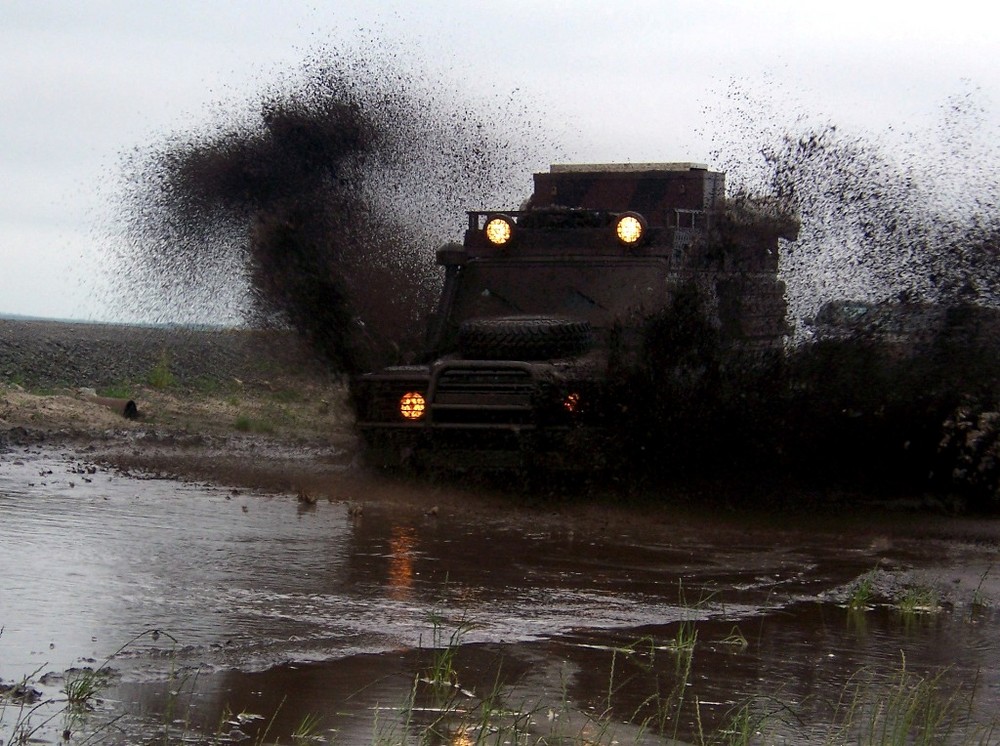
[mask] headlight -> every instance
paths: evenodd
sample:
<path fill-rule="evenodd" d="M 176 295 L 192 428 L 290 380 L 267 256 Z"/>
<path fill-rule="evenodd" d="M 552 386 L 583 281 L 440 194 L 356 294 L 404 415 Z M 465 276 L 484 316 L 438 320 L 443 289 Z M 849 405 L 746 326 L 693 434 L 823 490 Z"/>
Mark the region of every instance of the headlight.
<path fill-rule="evenodd" d="M 637 213 L 628 212 L 620 215 L 615 225 L 616 234 L 618 239 L 626 246 L 635 246 L 642 240 L 645 235 L 647 225 L 645 219 Z"/>
<path fill-rule="evenodd" d="M 424 416 L 426 405 L 424 397 L 420 392 L 407 392 L 400 398 L 399 407 L 400 415 L 407 420 L 418 420 Z"/>
<path fill-rule="evenodd" d="M 488 241 L 495 246 L 500 247 L 508 245 L 511 241 L 514 235 L 514 224 L 512 219 L 506 216 L 491 216 L 488 219 L 483 230 Z"/>

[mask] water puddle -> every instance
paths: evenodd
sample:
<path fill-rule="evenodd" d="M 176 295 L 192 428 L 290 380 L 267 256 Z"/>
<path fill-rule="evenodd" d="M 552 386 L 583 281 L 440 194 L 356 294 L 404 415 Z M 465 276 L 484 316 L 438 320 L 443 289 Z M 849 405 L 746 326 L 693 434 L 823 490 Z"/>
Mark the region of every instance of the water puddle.
<path fill-rule="evenodd" d="M 23 734 L 48 742 L 90 733 L 98 742 L 191 741 L 274 742 L 316 736 L 348 743 L 401 742 L 407 734 L 440 732 L 439 743 L 511 742 L 582 743 L 697 741 L 736 723 L 806 744 L 862 712 L 865 703 L 898 691 L 953 700 L 954 727 L 990 727 L 1000 686 L 1000 567 L 1000 522 L 905 513 L 851 517 L 755 518 L 664 510 L 648 520 L 576 521 L 541 511 L 429 510 L 434 491 L 407 504 L 385 498 L 380 481 L 344 482 L 343 497 L 303 504 L 294 497 L 108 473 L 71 452 L 24 450 L 0 456 L 0 683 L 26 682 L 33 696 L 0 698 L 0 740 L 10 744 Z M 90 668 L 110 673 L 96 681 L 78 671 Z"/>

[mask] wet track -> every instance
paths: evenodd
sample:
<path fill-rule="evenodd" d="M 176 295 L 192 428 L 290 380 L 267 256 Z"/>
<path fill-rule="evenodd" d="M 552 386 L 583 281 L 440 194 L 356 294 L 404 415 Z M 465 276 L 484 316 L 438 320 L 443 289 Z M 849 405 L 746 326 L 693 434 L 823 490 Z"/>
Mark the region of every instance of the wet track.
<path fill-rule="evenodd" d="M 173 737 L 255 737 L 286 742 L 307 713 L 320 717 L 320 732 L 343 743 L 374 743 L 391 731 L 418 728 L 441 713 L 472 710 L 490 690 L 504 689 L 508 721 L 515 699 L 532 738 L 555 732 L 580 740 L 588 727 L 623 743 L 697 738 L 696 709 L 706 730 L 720 727 L 746 701 L 776 713 L 768 726 L 803 743 L 837 717 L 836 700 L 861 677 L 940 674 L 944 689 L 971 703 L 972 719 L 989 725 L 1000 697 L 1000 524 L 995 519 L 951 518 L 936 514 L 879 510 L 864 515 L 779 517 L 665 506 L 645 513 L 590 512 L 583 521 L 569 507 L 503 510 L 427 486 L 404 487 L 423 494 L 405 504 L 385 496 L 402 488 L 373 479 L 345 478 L 342 495 L 310 506 L 288 495 L 272 496 L 94 471 L 74 454 L 20 451 L 0 454 L 0 679 L 7 684 L 28 677 L 43 697 L 59 698 L 67 669 L 104 663 L 116 672 L 88 726 L 126 711 L 98 740 L 140 741 L 168 729 Z M 455 696 L 446 707 L 418 691 L 440 650 L 450 646 Z M 6 743 L 24 717 L 8 700 L 0 719 L 0 738 Z M 862 611 L 847 608 L 852 592 L 866 578 L 873 592 Z M 662 705 L 690 661 L 681 689 L 688 697 L 678 711 Z M 38 729 L 35 737 L 57 741 L 66 725 L 65 715 Z M 665 713 L 659 736 L 621 721 L 652 722 Z M 928 610 L 908 611 L 904 601 L 918 592 Z M 439 742 L 466 743 L 456 725 Z M 59 703 L 38 709 L 36 723 L 60 709 Z M 219 720 L 225 710 L 245 716 Z"/>

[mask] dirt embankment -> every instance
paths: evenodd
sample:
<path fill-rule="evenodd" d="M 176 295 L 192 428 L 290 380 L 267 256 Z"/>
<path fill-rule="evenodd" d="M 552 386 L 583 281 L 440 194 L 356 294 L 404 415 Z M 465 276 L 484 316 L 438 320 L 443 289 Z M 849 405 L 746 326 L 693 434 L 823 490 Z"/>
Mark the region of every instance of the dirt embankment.
<path fill-rule="evenodd" d="M 0 319 L 0 452 L 12 445 L 71 443 L 94 459 L 127 469 L 225 481 L 238 485 L 293 490 L 326 471 L 344 469 L 354 458 L 353 424 L 344 383 L 314 361 L 297 337 L 291 332 L 149 327 Z M 110 400 L 135 401 L 139 417 L 127 420 Z"/>
<path fill-rule="evenodd" d="M 328 373 L 317 364 L 294 334 L 286 331 L 119 325 L 0 319 L 0 382 L 19 384 L 27 388 L 110 387 L 154 382 L 157 375 L 168 371 L 177 383 L 189 389 L 233 379 L 249 386 L 266 386 L 278 379 L 325 379 Z"/>

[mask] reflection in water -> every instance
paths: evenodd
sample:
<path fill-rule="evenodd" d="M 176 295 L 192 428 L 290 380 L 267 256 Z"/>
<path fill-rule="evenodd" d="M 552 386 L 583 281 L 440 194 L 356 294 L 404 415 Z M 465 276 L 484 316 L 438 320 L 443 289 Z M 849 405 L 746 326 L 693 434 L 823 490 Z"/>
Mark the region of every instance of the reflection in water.
<path fill-rule="evenodd" d="M 417 534 L 415 529 L 410 526 L 393 525 L 389 540 L 390 561 L 388 575 L 388 594 L 391 599 L 398 601 L 404 601 L 409 599 L 414 581 L 414 566 L 413 562 L 417 544 Z"/>
<path fill-rule="evenodd" d="M 450 742 L 450 746 L 475 746 L 476 742 L 475 734 L 470 732 L 471 729 L 463 727 L 457 730 L 452 736 Z"/>
<path fill-rule="evenodd" d="M 869 616 L 866 609 L 860 608 L 855 608 L 849 606 L 847 610 L 846 623 L 847 630 L 852 633 L 860 640 L 866 638 L 868 634 L 868 622 Z"/>
<path fill-rule="evenodd" d="M 0 680 L 65 669 L 87 656 L 99 662 L 144 629 L 160 628 L 178 639 L 146 637 L 117 658 L 113 700 L 160 718 L 172 704 L 171 672 L 182 671 L 197 688 L 188 699 L 201 732 L 212 733 L 224 708 L 275 716 L 271 735 L 285 741 L 305 715 L 318 713 L 343 743 L 371 742 L 373 711 L 399 713 L 413 695 L 415 677 L 427 675 L 431 617 L 439 613 L 447 640 L 457 619 L 468 625 L 450 660 L 466 708 L 500 687 L 541 714 L 530 728 L 575 726 L 606 710 L 619 719 L 660 716 L 650 693 L 685 691 L 685 707 L 698 700 L 701 724 L 721 724 L 732 706 L 765 692 L 806 720 L 830 716 L 822 704 L 848 687 L 861 670 L 896 673 L 902 666 L 924 677 L 945 669 L 947 685 L 976 680 L 981 693 L 1000 688 L 1000 653 L 996 641 L 1000 580 L 995 573 L 1000 523 L 891 515 L 892 542 L 872 541 L 889 530 L 885 517 L 866 516 L 872 527 L 832 516 L 814 524 L 794 517 L 772 523 L 698 513 L 661 525 L 648 521 L 567 530 L 564 516 L 547 521 L 542 512 L 483 520 L 481 511 L 425 516 L 371 496 L 363 521 L 344 504 L 297 505 L 293 497 L 241 496 L 163 480 L 143 481 L 104 474 L 70 488 L 66 463 L 52 454 L 19 454 L 16 460 L 0 454 L 0 629 Z M 931 586 L 938 602 L 932 612 L 904 614 L 892 593 Z M 857 612 L 847 608 L 851 590 L 878 565 L 872 603 Z M 691 669 L 677 665 L 681 623 L 695 634 Z M 736 629 L 746 642 L 740 648 L 727 641 Z M 449 732 L 459 744 L 464 734 L 457 723 Z M 987 718 L 987 701 L 969 711 Z M 0 740 L 9 740 L 0 706 Z"/>

